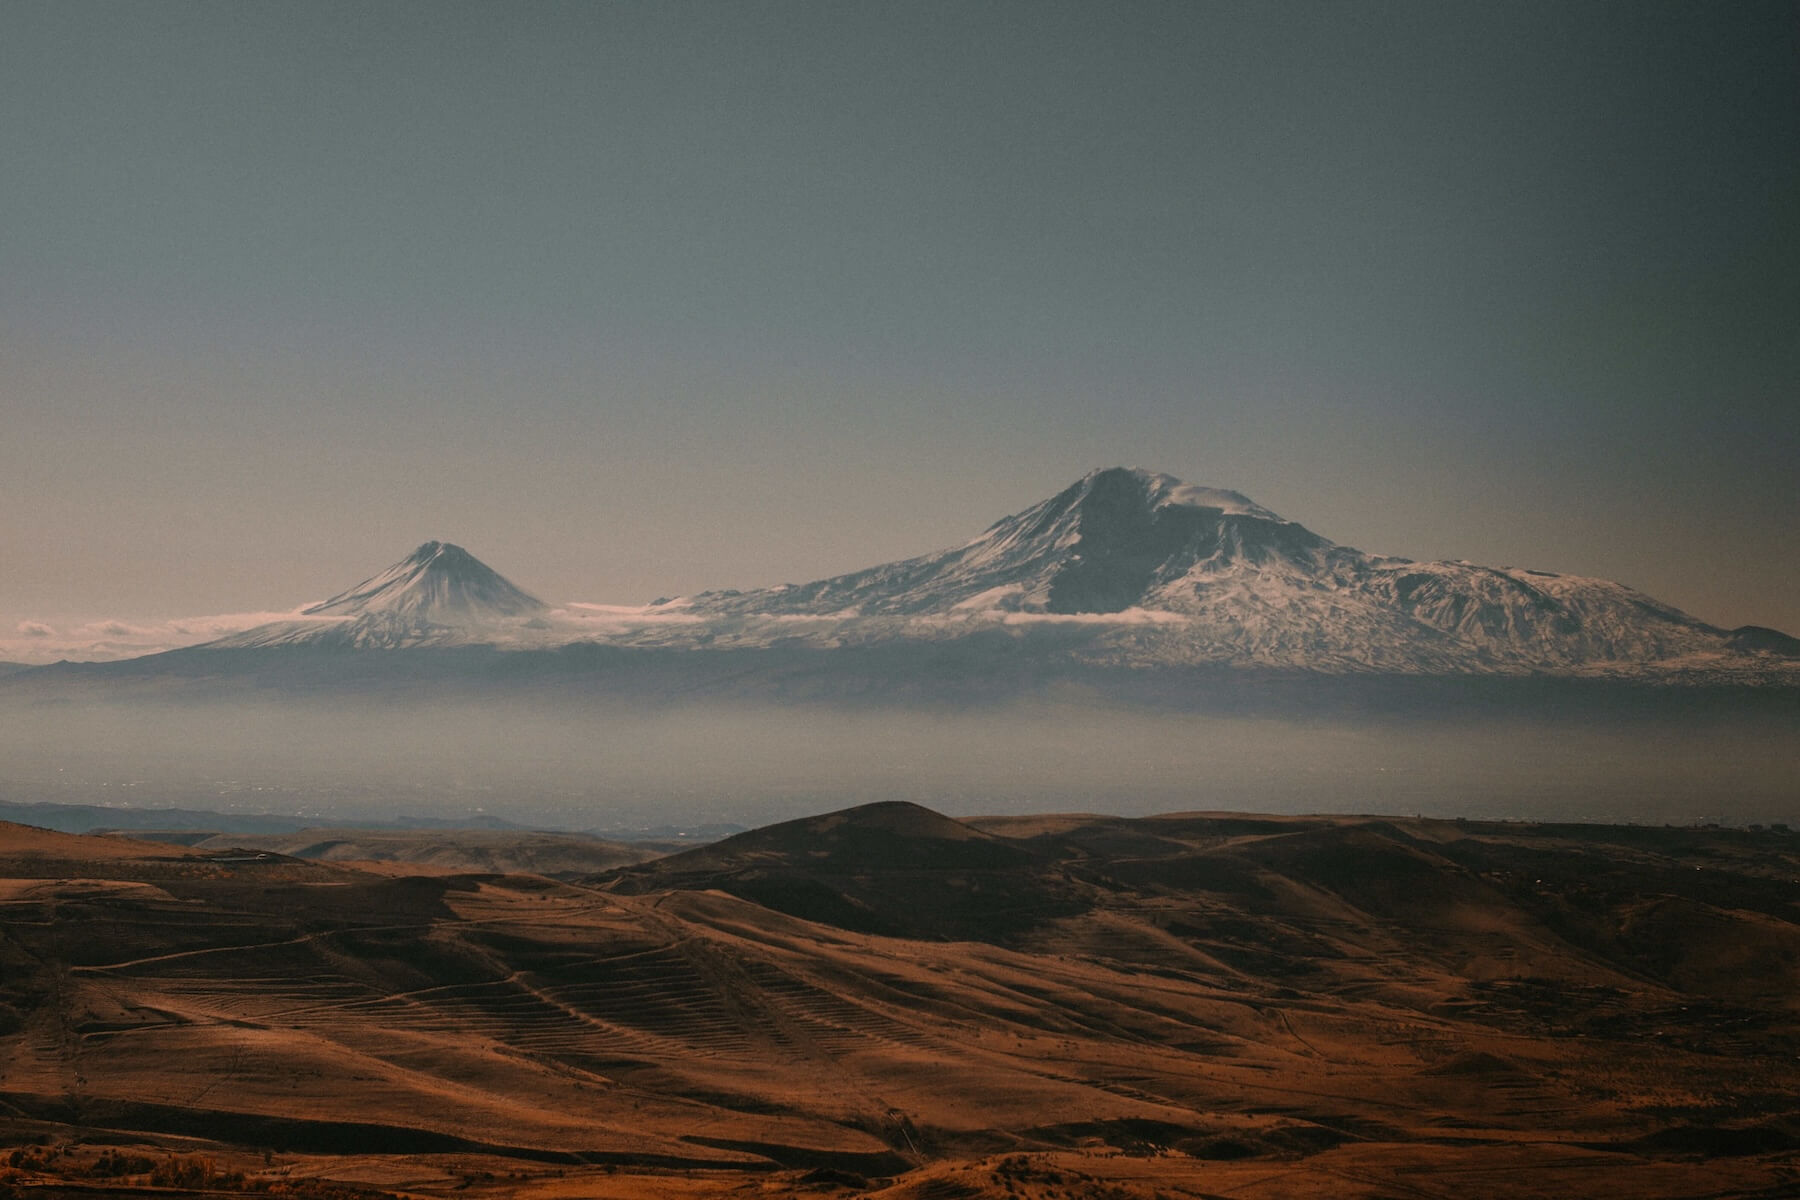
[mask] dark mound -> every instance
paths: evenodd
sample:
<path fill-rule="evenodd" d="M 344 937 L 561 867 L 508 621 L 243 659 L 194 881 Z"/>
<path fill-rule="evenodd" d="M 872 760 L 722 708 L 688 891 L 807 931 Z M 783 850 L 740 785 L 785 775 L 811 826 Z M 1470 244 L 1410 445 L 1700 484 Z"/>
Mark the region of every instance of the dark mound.
<path fill-rule="evenodd" d="M 1037 860 L 1038 856 L 1008 839 L 998 837 L 924 807 L 906 802 L 880 802 L 760 828 L 659 861 L 652 869 L 679 873 L 732 869 L 753 865 L 802 864 L 813 869 L 879 870 L 1013 867 Z"/>
<path fill-rule="evenodd" d="M 667 889 L 693 890 L 718 889 L 794 916 L 860 932 L 935 939 L 1003 939 L 1047 919 L 1085 909 L 1079 890 L 1052 858 L 1014 840 L 994 836 L 915 804 L 883 802 L 770 826 L 653 862 L 624 869 L 605 878 L 612 889 L 634 894 Z"/>
<path fill-rule="evenodd" d="M 1733 630 L 1728 636 L 1728 645 L 1734 650 L 1747 653 L 1764 653 L 1793 658 L 1800 658 L 1800 639 L 1777 630 L 1765 627 L 1747 625 Z"/>

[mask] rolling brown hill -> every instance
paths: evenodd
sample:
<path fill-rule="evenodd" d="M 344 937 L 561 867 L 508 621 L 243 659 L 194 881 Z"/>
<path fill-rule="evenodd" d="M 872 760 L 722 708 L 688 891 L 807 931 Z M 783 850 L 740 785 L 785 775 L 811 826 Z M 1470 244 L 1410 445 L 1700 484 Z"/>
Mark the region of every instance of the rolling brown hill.
<path fill-rule="evenodd" d="M 222 850 L 238 847 L 265 850 L 301 859 L 340 863 L 389 863 L 413 870 L 445 873 L 534 874 L 555 877 L 581 876 L 654 858 L 668 851 L 664 844 L 616 842 L 585 834 L 503 830 L 465 829 L 419 831 L 310 828 L 291 833 L 273 834 L 221 833 L 190 843 L 201 850 Z"/>
<path fill-rule="evenodd" d="M 0 1137 L 24 1150 L 10 1185 L 99 1195 L 100 1148 L 214 1161 L 218 1195 L 322 1179 L 410 1194 L 558 1196 L 855 1195 L 938 1197 L 1782 1195 L 1800 1179 L 1800 1106 L 1790 1082 L 1800 1047 L 1800 837 L 1757 831 L 1188 814 L 1136 819 L 1078 816 L 955 819 L 893 803 L 793 822 L 577 882 L 508 874 L 382 875 L 330 864 L 0 829 Z"/>

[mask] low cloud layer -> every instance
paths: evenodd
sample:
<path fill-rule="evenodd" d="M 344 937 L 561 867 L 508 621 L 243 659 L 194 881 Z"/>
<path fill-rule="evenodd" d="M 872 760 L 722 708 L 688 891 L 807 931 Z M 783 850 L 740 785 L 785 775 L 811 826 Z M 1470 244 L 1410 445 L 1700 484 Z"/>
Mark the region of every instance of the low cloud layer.
<path fill-rule="evenodd" d="M 195 645 L 273 621 L 296 619 L 298 611 L 234 613 L 149 621 L 104 618 L 54 624 L 29 618 L 17 622 L 11 635 L 0 634 L 0 660 L 38 664 L 60 661 L 111 661 Z"/>

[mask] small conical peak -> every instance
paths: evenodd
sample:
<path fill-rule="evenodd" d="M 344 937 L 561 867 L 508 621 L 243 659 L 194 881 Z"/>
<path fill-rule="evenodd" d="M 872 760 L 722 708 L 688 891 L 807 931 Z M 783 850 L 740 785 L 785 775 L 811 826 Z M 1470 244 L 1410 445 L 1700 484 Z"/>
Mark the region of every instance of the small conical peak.
<path fill-rule="evenodd" d="M 545 610 L 547 605 L 517 587 L 458 545 L 433 540 L 422 543 L 411 555 L 352 588 L 304 610 L 307 615 L 361 616 L 373 613 L 399 613 L 435 622 L 466 623 L 473 620 L 534 614 Z"/>

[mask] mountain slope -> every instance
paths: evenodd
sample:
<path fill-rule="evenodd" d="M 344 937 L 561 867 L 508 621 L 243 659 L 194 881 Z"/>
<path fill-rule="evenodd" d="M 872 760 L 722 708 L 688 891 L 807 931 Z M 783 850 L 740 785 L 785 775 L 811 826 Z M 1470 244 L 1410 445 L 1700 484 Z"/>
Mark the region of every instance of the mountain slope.
<path fill-rule="evenodd" d="M 1018 931 L 1084 907 L 1074 887 L 1035 850 L 909 802 L 887 801 L 768 826 L 661 859 L 619 869 L 608 876 L 607 885 L 615 894 L 636 895 L 671 889 L 722 891 L 789 915 L 863 932 L 912 937 L 970 936 Z"/>
<path fill-rule="evenodd" d="M 712 610 L 824 614 L 851 611 L 867 616 L 990 610 L 1062 614 L 1119 612 L 1143 603 L 1177 573 L 1212 557 L 1246 555 L 1257 561 L 1308 556 L 1330 543 L 1232 492 L 1190 487 L 1166 475 L 1118 469 L 1094 472 L 1048 500 L 998 522 L 974 540 L 958 548 L 808 584 L 728 597 L 716 593 L 704 598 Z"/>
<path fill-rule="evenodd" d="M 1753 646 L 1770 662 L 1786 648 L 1779 639 L 1737 637 L 1611 581 L 1456 562 L 1418 563 L 1341 546 L 1233 492 L 1192 487 L 1166 475 L 1117 467 L 1093 472 L 1051 499 L 1001 521 L 962 547 L 829 579 L 750 592 L 707 593 L 667 603 L 699 620 L 714 644 L 750 644 L 777 639 L 838 646 L 894 637 L 952 637 L 986 628 L 1062 627 L 1062 641 L 1093 662 L 1126 666 L 1215 664 L 1324 670 L 1420 673 L 1613 671 L 1657 664 L 1745 662 Z"/>
<path fill-rule="evenodd" d="M 401 648 L 482 645 L 512 650 L 551 650 L 578 644 L 688 651 L 913 647 L 924 641 L 971 652 L 1000 643 L 1046 662 L 1129 669 L 1204 666 L 1404 675 L 1541 674 L 1800 682 L 1800 642 L 1769 629 L 1722 630 L 1612 581 L 1458 562 L 1421 563 L 1342 546 L 1231 491 L 1198 487 L 1141 469 L 1095 470 L 1045 501 L 997 522 L 963 546 L 800 585 L 706 592 L 637 608 L 580 604 L 551 609 L 455 546 L 432 541 L 385 571 L 288 619 L 207 644 L 213 650 L 296 646 Z"/>
<path fill-rule="evenodd" d="M 0 1100 L 15 1143 L 7 1194 L 38 1197 L 271 1196 L 430 1198 L 803 1196 L 824 1200 L 1149 1200 L 1172 1196 L 1791 1197 L 1800 1158 L 1800 1102 L 1792 1089 L 1800 947 L 1791 880 L 1800 875 L 1800 840 L 1782 831 L 1193 813 L 1140 818 L 1068 815 L 953 820 L 911 805 L 832 813 L 737 840 L 711 875 L 689 854 L 680 877 L 629 867 L 593 883 L 429 874 L 68 837 L 0 825 Z M 249 1186 L 142 1187 L 156 1162 L 252 1172 Z M 744 900 L 752 861 L 766 865 L 769 904 Z M 144 1156 L 138 1180 L 120 1177 L 119 1156 Z"/>
<path fill-rule="evenodd" d="M 297 618 L 258 627 L 208 644 L 212 648 L 250 648 L 302 644 L 370 648 L 396 648 L 478 642 L 519 628 L 548 610 L 548 605 L 521 590 L 459 546 L 433 540 L 422 544 L 415 552 L 376 575 L 320 603 L 303 608 Z"/>
<path fill-rule="evenodd" d="M 513 585 L 459 546 L 428 540 L 411 555 L 381 573 L 325 601 L 301 610 L 305 616 L 338 615 L 354 617 L 383 613 L 420 617 L 439 622 L 461 619 L 468 621 L 536 614 L 545 611 L 548 606 Z"/>

